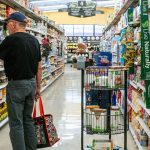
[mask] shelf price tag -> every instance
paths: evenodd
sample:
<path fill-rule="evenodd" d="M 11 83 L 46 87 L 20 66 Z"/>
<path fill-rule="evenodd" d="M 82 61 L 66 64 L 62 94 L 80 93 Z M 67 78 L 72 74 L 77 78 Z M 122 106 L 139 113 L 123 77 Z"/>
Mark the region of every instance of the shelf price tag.
<path fill-rule="evenodd" d="M 141 79 L 146 80 L 150 80 L 150 44 L 149 40 L 150 42 L 149 31 L 149 25 L 148 10 L 148 0 L 141 0 L 141 27 L 141 47 L 142 45 L 141 50 L 142 50 L 141 55 Z"/>

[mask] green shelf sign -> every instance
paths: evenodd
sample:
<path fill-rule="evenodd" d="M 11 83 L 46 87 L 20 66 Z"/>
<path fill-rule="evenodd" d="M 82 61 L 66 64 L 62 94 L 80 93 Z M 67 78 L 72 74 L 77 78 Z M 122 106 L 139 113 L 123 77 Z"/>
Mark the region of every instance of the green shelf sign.
<path fill-rule="evenodd" d="M 146 91 L 145 96 L 145 98 L 146 108 L 150 109 L 150 81 L 146 81 L 145 84 Z"/>
<path fill-rule="evenodd" d="M 141 57 L 141 79 L 146 80 L 150 80 L 150 44 L 149 29 L 148 13 L 148 0 L 142 0 L 140 1 L 141 5 L 141 38 L 142 36 L 141 41 L 141 52 L 142 50 Z"/>

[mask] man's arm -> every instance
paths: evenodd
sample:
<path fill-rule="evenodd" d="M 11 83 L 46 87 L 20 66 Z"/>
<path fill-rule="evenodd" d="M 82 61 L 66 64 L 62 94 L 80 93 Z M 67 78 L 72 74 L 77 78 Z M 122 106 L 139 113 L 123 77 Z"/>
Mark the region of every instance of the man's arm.
<path fill-rule="evenodd" d="M 36 100 L 40 98 L 41 82 L 42 76 L 42 67 L 41 60 L 38 64 L 38 70 L 36 76 L 36 93 L 35 98 Z"/>

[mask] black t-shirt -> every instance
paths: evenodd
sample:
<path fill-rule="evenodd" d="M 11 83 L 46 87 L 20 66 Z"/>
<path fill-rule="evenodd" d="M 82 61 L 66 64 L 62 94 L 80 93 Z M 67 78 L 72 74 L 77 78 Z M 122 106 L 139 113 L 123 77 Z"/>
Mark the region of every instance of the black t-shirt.
<path fill-rule="evenodd" d="M 0 59 L 4 60 L 4 66 L 6 75 L 10 81 L 10 79 L 12 79 L 16 80 L 27 79 L 35 77 L 38 67 L 38 62 L 41 61 L 41 57 L 40 46 L 38 40 L 33 36 L 27 33 L 22 32 L 18 32 L 16 33 L 11 35 L 5 38 L 5 39 L 0 46 Z"/>

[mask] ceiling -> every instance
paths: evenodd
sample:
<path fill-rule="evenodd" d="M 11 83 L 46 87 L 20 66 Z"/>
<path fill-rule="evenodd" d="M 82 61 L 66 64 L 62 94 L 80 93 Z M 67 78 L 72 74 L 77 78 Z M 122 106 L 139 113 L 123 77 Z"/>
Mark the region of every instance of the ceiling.
<path fill-rule="evenodd" d="M 67 9 L 67 4 L 70 2 L 77 2 L 78 0 L 29 0 L 32 5 L 33 3 L 33 5 L 38 7 L 41 11 L 48 11 L 52 12 L 57 11 L 61 9 Z M 92 1 L 96 3 L 97 7 L 114 7 L 115 3 L 120 0 L 85 0 L 88 1 Z M 84 0 L 79 0 L 81 1 L 86 1 Z"/>

